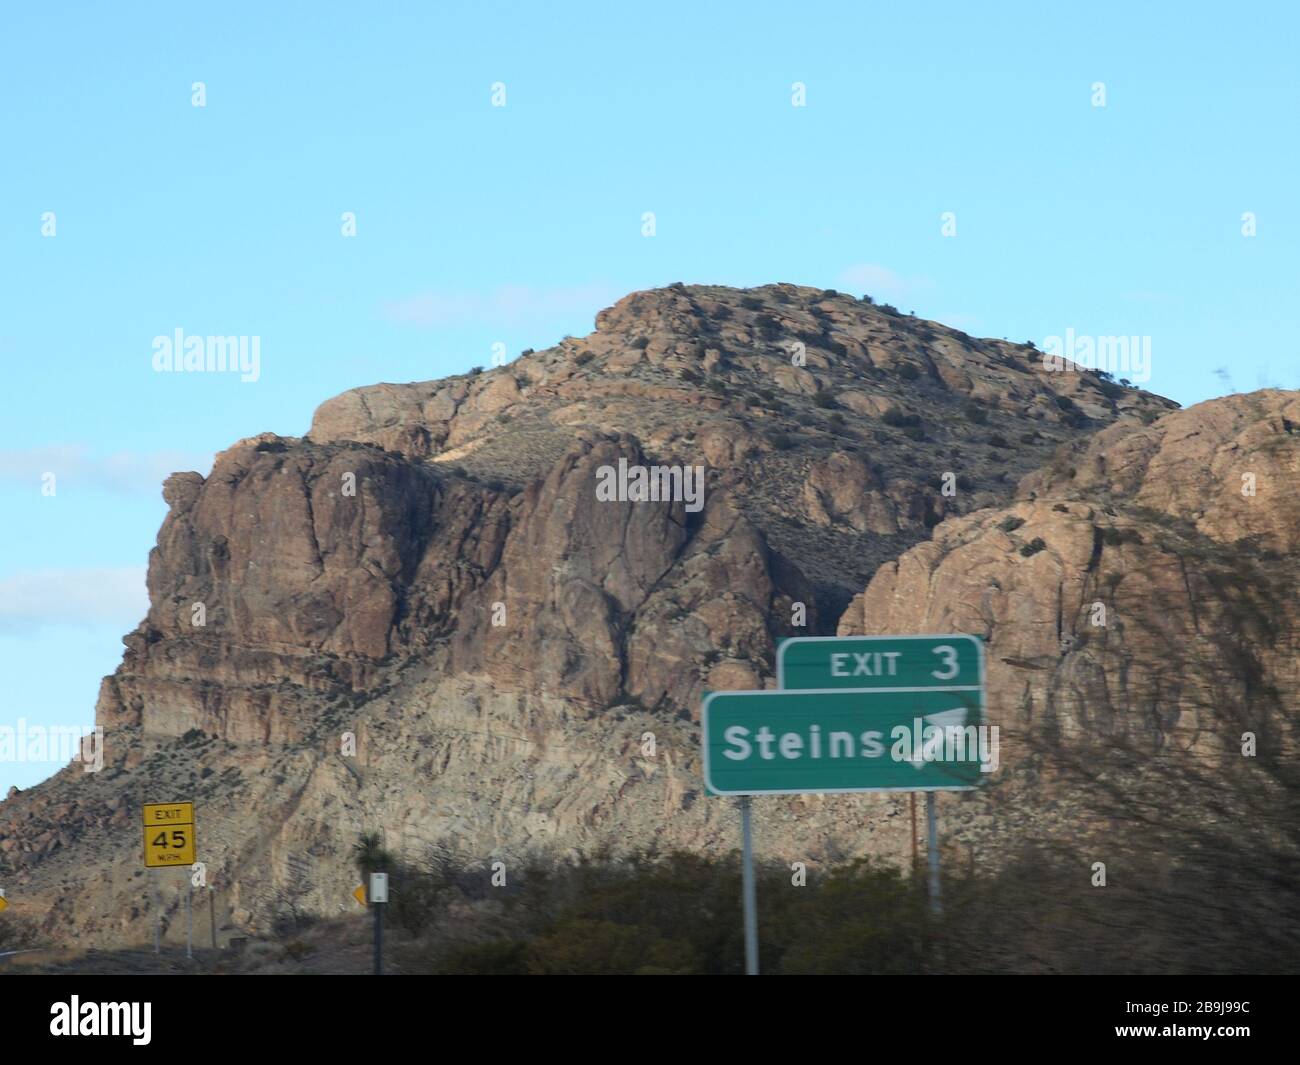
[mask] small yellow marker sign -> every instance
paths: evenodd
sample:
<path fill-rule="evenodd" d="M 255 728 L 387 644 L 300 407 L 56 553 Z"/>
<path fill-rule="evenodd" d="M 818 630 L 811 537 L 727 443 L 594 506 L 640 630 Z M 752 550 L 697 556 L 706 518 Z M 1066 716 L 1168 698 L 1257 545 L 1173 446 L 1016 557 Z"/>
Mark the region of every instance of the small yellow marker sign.
<path fill-rule="evenodd" d="M 0 912 L 3 912 L 9 905 L 7 901 L 1 893 L 0 895 Z"/>
<path fill-rule="evenodd" d="M 356 888 L 353 893 L 353 896 L 360 905 L 366 906 L 366 893 L 365 886 L 361 885 Z"/>
<path fill-rule="evenodd" d="M 143 806 L 145 866 L 149 868 L 189 865 L 195 861 L 195 829 L 192 802 L 162 804 L 147 804 Z"/>

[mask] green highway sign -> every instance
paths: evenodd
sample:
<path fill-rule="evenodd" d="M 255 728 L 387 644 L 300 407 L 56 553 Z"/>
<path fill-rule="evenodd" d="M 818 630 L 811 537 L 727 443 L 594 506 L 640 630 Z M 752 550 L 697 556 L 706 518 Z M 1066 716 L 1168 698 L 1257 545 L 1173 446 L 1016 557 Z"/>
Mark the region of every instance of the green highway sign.
<path fill-rule="evenodd" d="M 705 698 L 702 710 L 705 783 L 711 792 L 722 795 L 787 794 L 881 791 L 967 790 L 982 784 L 981 765 L 996 766 L 997 750 L 983 724 L 981 691 L 917 691 L 826 689 L 809 691 L 761 691 L 713 692 Z"/>
<path fill-rule="evenodd" d="M 984 682 L 982 643 L 977 637 L 965 634 L 943 635 L 819 637 L 797 637 L 784 640 L 777 649 L 778 686 L 782 689 L 799 690 L 834 688 L 865 689 L 876 688 L 913 689 L 979 690 Z"/>
<path fill-rule="evenodd" d="M 705 786 L 711 794 L 740 796 L 746 974 L 758 974 L 757 923 L 751 835 L 751 795 L 895 791 L 971 790 L 999 766 L 998 729 L 985 726 L 983 644 L 976 636 L 955 634 L 906 636 L 801 637 L 784 640 L 777 649 L 778 690 L 705 692 L 701 713 Z M 929 899 L 934 913 L 941 913 L 936 797 L 926 794 Z"/>

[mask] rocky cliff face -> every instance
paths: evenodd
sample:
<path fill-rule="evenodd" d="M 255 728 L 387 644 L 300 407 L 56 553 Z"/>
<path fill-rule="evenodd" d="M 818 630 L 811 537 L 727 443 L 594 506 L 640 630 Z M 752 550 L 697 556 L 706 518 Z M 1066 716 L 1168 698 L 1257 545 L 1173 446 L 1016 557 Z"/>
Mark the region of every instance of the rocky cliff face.
<path fill-rule="evenodd" d="M 1260 662 L 1259 682 L 1293 693 L 1299 685 L 1295 623 L 1296 554 L 1300 547 L 1300 395 L 1271 390 L 1222 398 L 1167 415 L 1150 426 L 1113 426 L 1061 451 L 1048 466 L 1022 479 L 1015 502 L 942 523 L 932 537 L 881 568 L 839 621 L 840 634 L 962 630 L 986 639 L 989 689 L 1004 726 L 1013 732 L 1044 729 L 1063 738 L 1099 728 L 1134 730 L 1170 741 L 1205 742 L 1216 733 L 1223 636 L 1245 639 Z M 1157 679 L 1166 686 L 1157 704 L 1146 707 Z M 1240 736 L 1219 737 L 1233 747 Z"/>
<path fill-rule="evenodd" d="M 1295 808 L 1300 728 L 1294 705 L 1300 686 L 1300 393 L 1268 390 L 1218 399 L 1164 416 L 1149 426 L 1113 426 L 1059 451 L 1051 463 L 1022 479 L 1014 502 L 943 522 L 932 538 L 882 566 L 838 622 L 841 634 L 964 631 L 986 640 L 989 716 L 1002 729 L 1004 773 L 980 806 L 994 812 L 1003 839 L 1061 835 L 1075 842 L 1124 837 L 1150 855 L 1167 855 L 1169 872 L 1201 853 L 1226 896 L 1251 900 L 1228 915 L 1292 927 L 1296 918 L 1277 886 L 1293 883 L 1300 845 Z M 954 830 L 973 846 L 989 826 L 978 809 Z"/>
<path fill-rule="evenodd" d="M 441 842 L 482 863 L 536 847 L 735 846 L 732 805 L 702 796 L 694 719 L 702 690 L 772 686 L 774 643 L 786 634 L 962 628 L 990 638 L 991 680 L 1009 727 L 1040 721 L 1048 687 L 1110 665 L 1078 656 L 1062 643 L 1083 633 L 1078 614 L 1108 581 L 1179 591 L 1163 574 L 1186 547 L 1151 531 L 1226 546 L 1254 536 L 1263 549 L 1294 557 L 1295 396 L 1281 392 L 1234 397 L 1188 411 L 1090 373 L 1049 373 L 1030 348 L 967 335 L 841 295 L 782 285 L 746 291 L 687 286 L 634 294 L 598 315 L 596 332 L 492 370 L 437 382 L 360 388 L 324 403 L 305 438 L 253 437 L 220 454 L 210 474 L 176 473 L 163 488 L 170 510 L 149 563 L 150 610 L 98 700 L 109 766 L 97 775 L 72 768 L 0 806 L 0 864 L 12 897 L 27 898 L 51 935 L 107 943 L 144 935 L 154 912 L 138 864 L 140 802 L 195 798 L 201 851 L 232 927 L 259 927 L 287 903 L 332 912 L 350 904 L 349 848 L 359 832 L 383 830 L 389 847 L 411 856 Z M 759 846 L 792 861 L 907 852 L 909 837 L 896 796 L 765 799 Z M 701 505 L 599 498 L 597 483 L 618 464 L 704 467 Z M 1227 484 L 1245 461 L 1263 486 L 1249 503 L 1207 497 L 1206 485 Z M 1083 719 L 1055 700 L 1052 726 L 1065 732 Z"/>

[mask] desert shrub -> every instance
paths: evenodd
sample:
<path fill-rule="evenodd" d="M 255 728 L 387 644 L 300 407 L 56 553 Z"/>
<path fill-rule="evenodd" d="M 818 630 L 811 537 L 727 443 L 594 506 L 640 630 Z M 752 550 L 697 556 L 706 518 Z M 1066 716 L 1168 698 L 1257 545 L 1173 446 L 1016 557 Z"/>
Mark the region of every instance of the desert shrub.
<path fill-rule="evenodd" d="M 783 431 L 775 431 L 768 434 L 768 439 L 774 449 L 781 450 L 786 450 L 792 448 L 795 442 L 789 434 Z"/>
<path fill-rule="evenodd" d="M 888 425 L 896 427 L 918 426 L 922 424 L 922 420 L 918 414 L 904 412 L 897 408 L 889 408 L 882 417 L 882 421 Z"/>
<path fill-rule="evenodd" d="M 838 407 L 838 402 L 834 394 L 825 390 L 818 390 L 813 397 L 813 401 L 816 406 L 823 409 L 834 409 Z"/>
<path fill-rule="evenodd" d="M 1042 538 L 1037 537 L 1020 548 L 1020 554 L 1025 557 L 1029 557 L 1045 549 L 1047 546 Z"/>
<path fill-rule="evenodd" d="M 999 523 L 999 528 L 1004 532 L 1009 533 L 1019 528 L 1025 524 L 1025 519 L 1017 516 L 1009 516 Z"/>
<path fill-rule="evenodd" d="M 1126 543 L 1143 544 L 1143 538 L 1136 528 L 1128 527 L 1107 526 L 1100 530 L 1103 543 L 1110 546 L 1116 546 Z"/>
<path fill-rule="evenodd" d="M 966 418 L 973 423 L 982 425 L 987 423 L 988 417 L 988 413 L 984 408 L 973 402 L 969 402 L 963 406 L 963 413 Z"/>
<path fill-rule="evenodd" d="M 444 974 L 465 975 L 525 975 L 529 972 L 526 959 L 527 944 L 522 941 L 499 939 L 482 943 L 457 945 L 449 950 L 439 968 Z"/>
<path fill-rule="evenodd" d="M 285 945 L 284 952 L 287 959 L 295 961 L 299 961 L 314 952 L 315 947 L 307 943 L 300 940 L 294 940 Z"/>
<path fill-rule="evenodd" d="M 899 365 L 897 372 L 899 377 L 907 381 L 915 381 L 921 376 L 918 368 L 913 364 L 909 362 L 904 362 Z"/>

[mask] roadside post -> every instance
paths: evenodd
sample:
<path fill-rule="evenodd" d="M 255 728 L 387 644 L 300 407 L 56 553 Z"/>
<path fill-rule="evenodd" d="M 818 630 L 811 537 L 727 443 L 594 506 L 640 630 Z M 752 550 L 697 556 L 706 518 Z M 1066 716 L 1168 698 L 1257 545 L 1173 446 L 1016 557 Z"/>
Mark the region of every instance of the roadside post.
<path fill-rule="evenodd" d="M 388 874 L 376 872 L 370 875 L 370 900 L 374 913 L 374 975 L 383 975 L 382 949 L 383 927 L 383 907 L 388 901 Z"/>
<path fill-rule="evenodd" d="M 931 910 L 936 916 L 942 913 L 941 891 L 937 826 L 936 800 L 934 791 L 927 791 L 926 796 L 928 867 L 928 882 Z"/>
<path fill-rule="evenodd" d="M 751 800 L 749 795 L 742 795 L 739 799 L 742 823 L 742 882 L 746 975 L 757 975 L 759 971 L 756 913 L 756 892 L 752 842 L 751 817 Z"/>

